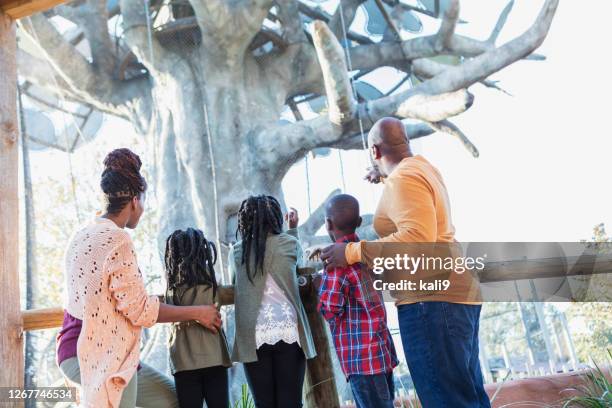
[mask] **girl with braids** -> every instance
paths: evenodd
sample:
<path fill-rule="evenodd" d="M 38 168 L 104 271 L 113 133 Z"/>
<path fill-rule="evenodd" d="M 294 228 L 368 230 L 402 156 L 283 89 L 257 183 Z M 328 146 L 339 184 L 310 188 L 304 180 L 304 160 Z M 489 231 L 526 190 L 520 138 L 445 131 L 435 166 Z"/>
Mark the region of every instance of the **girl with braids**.
<path fill-rule="evenodd" d="M 160 303 L 158 296 L 147 296 L 142 275 L 138 267 L 133 243 L 125 228 L 135 229 L 143 213 L 147 183 L 140 173 L 141 159 L 128 149 L 113 150 L 105 159 L 101 185 L 105 200 L 105 213 L 77 231 L 69 242 L 66 252 L 66 293 L 64 322 L 58 337 L 57 357 L 59 368 L 68 380 L 81 386 L 81 407 L 90 408 L 177 407 L 177 401 L 173 384 L 168 378 L 145 364 L 139 364 L 139 352 L 142 327 L 149 327 L 158 322 L 196 321 L 216 333 L 221 324 L 220 315 L 214 306 L 197 306 L 181 307 Z"/>
<path fill-rule="evenodd" d="M 228 266 L 235 279 L 235 340 L 232 356 L 234 361 L 244 363 L 246 377 L 258 408 L 296 408 L 302 406 L 302 390 L 305 372 L 305 359 L 315 358 L 316 354 L 305 311 L 300 298 L 297 280 L 297 267 L 302 258 L 302 250 L 297 237 L 298 214 L 293 210 L 286 216 L 290 229 L 283 233 L 283 217 L 280 205 L 276 199 L 270 196 L 260 195 L 250 197 L 242 203 L 238 215 L 238 233 L 241 239 L 230 249 Z"/>
<path fill-rule="evenodd" d="M 207 408 L 228 408 L 229 402 L 227 367 L 231 366 L 231 362 L 225 336 L 221 328 L 218 333 L 212 333 L 201 326 L 192 322 L 180 322 L 172 325 L 170 341 L 170 356 L 171 370 L 174 376 L 177 394 L 180 408 L 201 408 L 205 400 Z M 166 241 L 165 258 L 166 276 L 167 280 L 166 303 L 181 306 L 204 305 L 215 305 L 217 286 L 214 268 L 217 258 L 217 251 L 214 244 L 206 239 L 202 231 L 189 228 L 185 230 L 178 230 L 172 233 Z"/>

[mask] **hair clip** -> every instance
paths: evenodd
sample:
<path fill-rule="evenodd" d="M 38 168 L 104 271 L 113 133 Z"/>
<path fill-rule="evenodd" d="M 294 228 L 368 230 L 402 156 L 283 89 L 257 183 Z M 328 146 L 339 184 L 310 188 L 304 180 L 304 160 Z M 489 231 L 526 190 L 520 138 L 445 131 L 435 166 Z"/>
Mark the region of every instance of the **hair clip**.
<path fill-rule="evenodd" d="M 114 193 L 110 193 L 106 194 L 108 197 L 113 198 L 131 198 L 135 196 L 131 191 L 121 191 Z"/>

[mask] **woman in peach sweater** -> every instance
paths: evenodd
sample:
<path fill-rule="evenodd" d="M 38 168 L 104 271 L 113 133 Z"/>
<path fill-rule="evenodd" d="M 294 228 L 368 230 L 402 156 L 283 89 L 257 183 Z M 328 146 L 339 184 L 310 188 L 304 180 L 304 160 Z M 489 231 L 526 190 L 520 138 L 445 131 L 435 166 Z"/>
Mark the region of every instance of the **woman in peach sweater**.
<path fill-rule="evenodd" d="M 60 369 L 69 380 L 81 385 L 81 406 L 86 407 L 171 407 L 177 405 L 173 386 L 166 376 L 139 362 L 141 327 L 149 327 L 158 322 L 196 321 L 215 333 L 221 325 L 220 315 L 213 306 L 172 306 L 161 303 L 157 297 L 147 295 L 143 279 L 137 264 L 133 243 L 125 228 L 135 229 L 143 212 L 147 185 L 140 172 L 141 162 L 138 156 L 126 148 L 110 152 L 104 161 L 105 169 L 102 174 L 101 186 L 106 202 L 105 213 L 74 234 L 66 250 L 66 281 L 67 295 L 63 328 L 58 336 L 57 356 Z"/>

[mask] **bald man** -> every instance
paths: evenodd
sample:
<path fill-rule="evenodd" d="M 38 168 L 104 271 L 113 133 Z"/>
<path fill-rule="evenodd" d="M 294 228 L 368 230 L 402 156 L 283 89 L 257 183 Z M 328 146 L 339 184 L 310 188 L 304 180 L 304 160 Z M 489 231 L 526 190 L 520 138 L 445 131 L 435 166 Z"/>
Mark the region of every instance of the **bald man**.
<path fill-rule="evenodd" d="M 491 407 L 484 389 L 479 361 L 478 338 L 481 304 L 451 303 L 439 298 L 433 301 L 418 302 L 407 298 L 397 300 L 399 325 L 405 355 L 419 399 L 425 408 L 438 408 L 447 407 L 460 408 Z M 370 152 L 376 167 L 368 172 L 366 179 L 373 183 L 383 182 L 384 189 L 374 216 L 373 226 L 380 238 L 373 242 L 384 243 L 416 243 L 455 242 L 455 230 L 452 223 L 449 198 L 440 172 L 422 156 L 412 154 L 403 122 L 393 118 L 384 118 L 375 123 L 368 136 Z M 368 246 L 361 241 L 352 243 L 336 243 L 324 249 L 321 256 L 327 268 L 337 268 L 356 263 L 368 258 Z"/>

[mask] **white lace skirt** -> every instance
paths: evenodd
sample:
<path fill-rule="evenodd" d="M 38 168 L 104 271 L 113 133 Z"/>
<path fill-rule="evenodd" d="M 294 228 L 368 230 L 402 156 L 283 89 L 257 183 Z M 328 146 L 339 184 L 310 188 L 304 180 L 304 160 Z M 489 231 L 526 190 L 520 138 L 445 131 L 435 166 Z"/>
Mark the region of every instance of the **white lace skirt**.
<path fill-rule="evenodd" d="M 256 345 L 258 349 L 265 344 L 273 345 L 277 343 L 281 340 L 288 344 L 299 343 L 299 335 L 296 312 L 272 277 L 268 274 L 266 277 L 266 284 L 256 325 Z"/>

